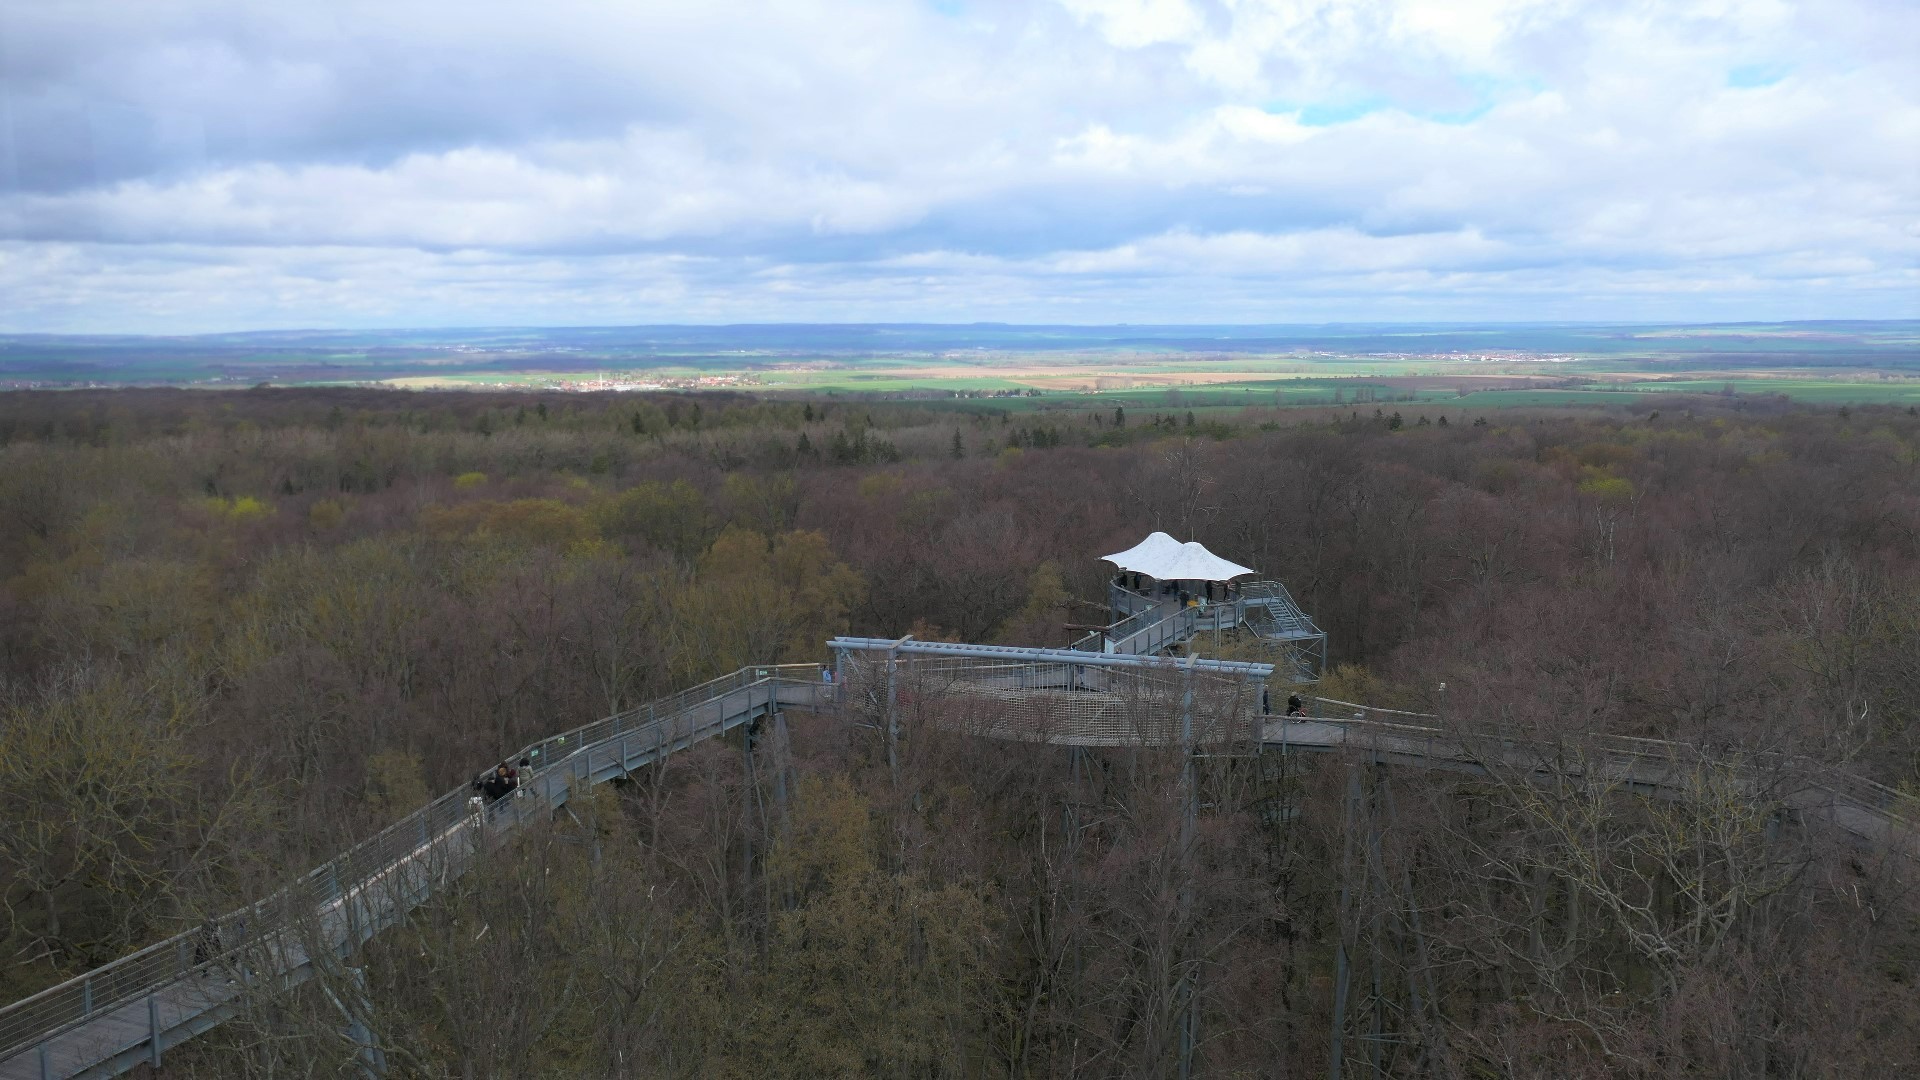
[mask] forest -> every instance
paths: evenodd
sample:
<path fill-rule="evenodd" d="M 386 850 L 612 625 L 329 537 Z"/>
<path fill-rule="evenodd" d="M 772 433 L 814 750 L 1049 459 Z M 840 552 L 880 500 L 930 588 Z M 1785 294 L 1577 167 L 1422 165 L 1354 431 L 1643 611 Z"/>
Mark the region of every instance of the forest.
<path fill-rule="evenodd" d="M 1329 636 L 1331 665 L 1312 693 L 1564 746 L 1551 779 L 1377 768 L 1335 755 L 1209 756 L 1191 840 L 1173 793 L 1188 762 L 1164 747 L 1065 751 L 919 729 L 891 770 L 871 731 L 829 711 L 792 715 L 793 798 L 776 814 L 734 735 L 693 748 L 537 828 L 306 988 L 254 995 L 236 1019 L 169 1054 L 164 1076 L 360 1076 L 338 1003 L 350 983 L 394 1077 L 741 1077 L 1870 1077 L 1920 1074 L 1920 883 L 1910 849 L 1861 843 L 1782 805 L 1799 776 L 1838 769 L 1920 796 L 1920 418 L 1913 409 L 1663 397 L 1658 407 L 1465 411 L 1432 402 L 1330 408 L 998 410 L 820 395 L 510 393 L 258 388 L 0 393 L 0 997 L 10 1002 L 253 899 L 488 767 L 513 748 L 751 664 L 824 662 L 831 635 L 1059 646 L 1105 620 L 1105 555 L 1161 528 L 1284 582 Z M 1579 767 L 1595 736 L 1668 739 L 1689 747 L 1693 798 L 1655 799 Z M 1252 659 L 1256 646 L 1232 639 L 1196 651 Z M 1778 762 L 1777 788 L 1735 779 Z"/>

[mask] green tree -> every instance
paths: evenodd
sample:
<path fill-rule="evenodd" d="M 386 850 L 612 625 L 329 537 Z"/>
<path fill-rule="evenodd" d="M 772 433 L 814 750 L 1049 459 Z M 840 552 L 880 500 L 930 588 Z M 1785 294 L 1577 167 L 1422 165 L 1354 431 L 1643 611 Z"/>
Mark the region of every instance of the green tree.
<path fill-rule="evenodd" d="M 204 703 L 185 679 L 74 672 L 41 692 L 0 704 L 0 782 L 9 795 L 0 805 L 0 881 L 4 881 L 9 957 L 53 956 L 63 965 L 101 961 L 140 939 L 169 908 L 182 877 L 205 869 L 217 821 L 207 821 L 192 777 L 199 763 L 190 749 L 192 733 L 204 718 Z"/>
<path fill-rule="evenodd" d="M 1041 646 L 1055 643 L 1061 632 L 1061 621 L 1070 598 L 1062 571 L 1058 564 L 1048 561 L 1036 567 L 1031 578 L 1023 606 L 1000 627 L 995 636 L 1001 643 Z"/>
<path fill-rule="evenodd" d="M 681 670 L 708 676 L 754 663 L 809 661 L 820 657 L 822 641 L 846 630 L 848 611 L 865 593 L 861 577 L 833 554 L 824 535 L 811 531 L 789 532 L 772 538 L 738 527 L 728 527 L 700 559 L 697 579 L 677 597 L 676 613 L 687 647 L 680 652 Z"/>
<path fill-rule="evenodd" d="M 611 540 L 624 542 L 631 547 L 637 542 L 669 553 L 690 563 L 704 550 L 713 533 L 712 517 L 706 498 L 687 481 L 679 480 L 669 485 L 648 481 L 594 504 L 591 513 L 602 535 Z"/>
<path fill-rule="evenodd" d="M 959 884 L 937 884 L 914 872 L 888 873 L 881 857 L 881 835 L 869 804 L 841 777 L 805 780 L 799 791 L 790 839 L 776 848 L 770 872 L 796 900 L 792 909 L 773 915 L 763 972 L 754 982 L 752 1011 L 729 1062 L 737 1075 L 766 1076 L 940 1075 L 949 1071 L 960 1033 L 976 1029 L 985 1011 L 993 919 L 982 889 Z"/>

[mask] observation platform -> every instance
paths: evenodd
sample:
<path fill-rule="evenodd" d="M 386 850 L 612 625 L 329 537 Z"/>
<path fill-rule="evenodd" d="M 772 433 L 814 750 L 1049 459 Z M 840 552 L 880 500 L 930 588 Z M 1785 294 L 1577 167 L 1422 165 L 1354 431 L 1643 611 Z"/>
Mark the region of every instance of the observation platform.
<path fill-rule="evenodd" d="M 1222 559 L 1195 542 L 1181 543 L 1157 531 L 1131 549 L 1104 557 L 1119 569 L 1107 586 L 1112 623 L 1072 644 L 1074 650 L 1139 655 L 1156 654 L 1185 645 L 1203 633 L 1244 629 L 1270 648 L 1282 677 L 1294 683 L 1313 683 L 1325 672 L 1327 637 L 1296 602 L 1283 584 L 1272 580 L 1238 580 L 1256 571 Z"/>

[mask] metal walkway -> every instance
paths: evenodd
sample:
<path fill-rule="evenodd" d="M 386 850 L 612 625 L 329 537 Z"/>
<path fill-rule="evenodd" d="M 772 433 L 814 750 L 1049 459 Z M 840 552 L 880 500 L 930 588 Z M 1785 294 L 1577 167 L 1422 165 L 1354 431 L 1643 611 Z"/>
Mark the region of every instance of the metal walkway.
<path fill-rule="evenodd" d="M 481 807 L 465 787 L 446 795 L 324 865 L 280 893 L 202 929 L 184 932 L 0 1010 L 0 1079 L 13 1080 L 117 1075 L 143 1062 L 159 1065 L 164 1050 L 232 1018 L 247 987 L 265 978 L 284 990 L 312 976 L 315 953 L 343 954 L 387 927 L 468 869 L 478 855 L 527 823 L 548 818 L 577 792 L 645 767 L 667 755 L 785 708 L 812 708 L 832 699 L 834 686 L 822 683 L 818 665 L 748 668 L 643 707 L 531 744 L 514 757 L 535 763 L 516 794 Z"/>
<path fill-rule="evenodd" d="M 1695 792 L 1698 766 L 1711 758 L 1694 746 L 1662 740 L 1587 734 L 1572 742 L 1535 740 L 1441 726 L 1436 715 L 1376 709 L 1326 698 L 1308 698 L 1308 715 L 1300 718 L 1268 717 L 1263 722 L 1262 747 L 1273 750 L 1308 752 L 1357 751 L 1379 764 L 1546 780 L 1557 776 L 1591 775 L 1630 789 L 1681 799 Z M 1740 762 L 1742 781 L 1754 795 L 1807 815 L 1824 817 L 1843 831 L 1874 843 L 1894 845 L 1920 859 L 1920 799 L 1851 773 L 1777 755 L 1757 755 Z"/>
<path fill-rule="evenodd" d="M 203 933 L 182 934 L 0 1010 L 0 1079 L 116 1075 L 233 1016 L 243 990 L 262 977 L 288 988 L 312 976 L 314 952 L 339 956 L 388 926 L 469 867 L 477 855 L 527 823 L 550 816 L 574 794 L 783 708 L 812 708 L 838 701 L 848 710 L 920 710 L 933 724 L 990 738 L 1075 746 L 1238 744 L 1250 752 L 1357 752 L 1381 764 L 1539 777 L 1581 772 L 1637 789 L 1684 797 L 1703 754 L 1682 744 L 1613 737 L 1583 737 L 1577 748 L 1442 727 L 1436 718 L 1313 697 L 1306 718 L 1268 716 L 1261 690 L 1269 665 L 1049 650 L 842 638 L 833 642 L 843 661 L 839 679 L 823 685 L 817 666 L 746 669 L 655 703 L 531 745 L 521 753 L 539 764 L 517 795 L 476 811 L 465 789 L 450 793 L 268 899 L 219 922 L 219 954 L 209 963 Z M 1756 795 L 1826 818 L 1845 831 L 1916 854 L 1917 800 L 1870 781 L 1835 771 L 1777 768 L 1777 776 L 1805 776 L 1790 790 L 1768 785 L 1761 773 L 1774 761 L 1748 761 Z"/>
<path fill-rule="evenodd" d="M 1285 752 L 1359 752 L 1379 764 L 1542 779 L 1570 775 L 1594 775 L 1627 788 L 1679 798 L 1695 792 L 1698 767 L 1712 756 L 1678 742 L 1591 734 L 1562 743 L 1444 725 L 1434 714 L 1379 709 L 1317 696 L 1304 699 L 1308 715 L 1291 719 L 1270 714 L 1256 682 L 1269 674 L 1268 665 L 948 643 L 839 638 L 830 643 L 841 656 L 847 707 L 917 704 L 923 698 L 945 702 L 925 717 L 938 727 L 994 739 L 1086 747 L 1191 745 Z M 1920 859 L 1920 799 L 1847 772 L 1777 755 L 1756 755 L 1739 762 L 1740 776 L 1754 797 L 1829 819 L 1841 830 L 1876 843 L 1894 843 Z M 851 668 L 847 658 L 863 654 L 875 659 Z M 1190 717 L 1184 727 L 1176 722 L 1183 709 Z"/>

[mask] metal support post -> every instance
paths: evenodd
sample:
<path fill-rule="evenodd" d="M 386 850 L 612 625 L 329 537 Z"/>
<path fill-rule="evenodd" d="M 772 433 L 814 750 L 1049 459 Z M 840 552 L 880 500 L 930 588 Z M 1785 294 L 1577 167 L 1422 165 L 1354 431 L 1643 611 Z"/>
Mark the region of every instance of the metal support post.
<path fill-rule="evenodd" d="M 750 826 L 758 789 L 755 767 L 755 731 L 758 721 L 754 720 L 747 723 L 742 742 L 743 758 L 742 787 L 741 785 L 743 822 L 742 889 L 746 888 L 752 879 L 753 849 L 753 831 Z"/>
<path fill-rule="evenodd" d="M 1384 1014 L 1383 963 L 1383 914 L 1386 886 L 1384 866 L 1380 848 L 1379 816 L 1373 812 L 1378 807 L 1370 807 L 1368 826 L 1369 897 L 1373 899 L 1371 953 L 1372 996 L 1371 1037 L 1369 1043 L 1369 1058 L 1374 1075 L 1382 1076 Z M 1379 776 L 1377 770 L 1373 784 L 1377 799 Z"/>
<path fill-rule="evenodd" d="M 371 1014 L 371 1002 L 366 987 L 365 972 L 363 968 L 348 967 L 354 1007 L 350 1007 L 338 998 L 328 994 L 347 1020 L 346 1033 L 348 1039 L 358 1048 L 357 1058 L 358 1072 L 367 1080 L 378 1080 L 386 1074 L 387 1062 L 376 1037 L 366 1021 L 366 1017 Z"/>
<path fill-rule="evenodd" d="M 156 1070 L 162 1066 L 161 1034 L 157 998 L 151 992 L 147 997 L 148 1014 L 150 1035 L 149 1040 L 149 1062 Z"/>
<path fill-rule="evenodd" d="M 776 811 L 783 833 L 787 827 L 788 775 L 790 764 L 789 733 L 784 712 L 778 711 L 773 714 L 773 731 L 775 762 L 773 786 Z"/>
<path fill-rule="evenodd" d="M 1193 893 L 1193 850 L 1198 800 L 1193 723 L 1193 674 L 1197 655 L 1186 659 L 1181 721 L 1183 808 L 1179 843 L 1182 877 L 1179 899 L 1179 922 L 1181 938 L 1180 988 L 1181 1008 L 1178 1057 L 1179 1080 L 1190 1080 L 1197 1037 L 1196 973 L 1188 951 Z"/>
<path fill-rule="evenodd" d="M 1423 1026 L 1423 1052 L 1430 1055 L 1438 1065 L 1440 1075 L 1450 1075 L 1444 1041 L 1442 1019 L 1436 983 L 1421 920 L 1418 899 L 1413 889 L 1410 868 L 1403 864 L 1401 870 L 1402 882 L 1407 898 L 1411 929 L 1415 942 L 1417 961 L 1421 970 L 1421 980 L 1408 979 L 1416 1021 Z M 1386 784 L 1384 792 L 1389 827 L 1397 825 L 1397 805 L 1391 784 Z M 1425 1009 L 1432 1009 L 1431 1026 L 1426 1026 Z M 1424 1000 L 1418 989 L 1422 981 L 1425 986 Z"/>
<path fill-rule="evenodd" d="M 898 786 L 898 739 L 897 678 L 899 646 L 912 639 L 912 635 L 905 635 L 892 643 L 888 650 L 887 668 L 886 711 L 887 751 L 890 775 Z"/>
<path fill-rule="evenodd" d="M 1351 874 L 1354 852 L 1354 836 L 1360 791 L 1358 772 L 1349 764 L 1349 780 L 1345 811 L 1345 828 L 1343 870 L 1338 917 L 1339 922 L 1329 1063 L 1329 1080 L 1342 1080 L 1343 1070 L 1344 1030 L 1349 984 L 1348 928 L 1350 924 Z"/>

